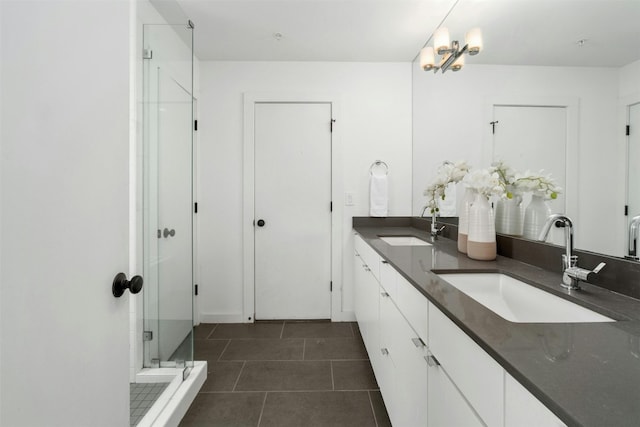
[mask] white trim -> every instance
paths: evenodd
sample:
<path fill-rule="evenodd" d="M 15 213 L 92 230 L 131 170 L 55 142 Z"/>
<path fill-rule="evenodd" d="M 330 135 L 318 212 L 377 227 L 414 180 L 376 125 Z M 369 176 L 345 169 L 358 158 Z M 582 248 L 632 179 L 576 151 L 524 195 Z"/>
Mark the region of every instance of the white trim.
<path fill-rule="evenodd" d="M 579 194 L 578 190 L 579 174 L 579 97 L 546 97 L 519 96 L 512 98 L 501 97 L 488 99 L 485 109 L 485 122 L 488 123 L 493 120 L 493 106 L 508 106 L 557 107 L 566 108 L 567 117 L 566 124 L 567 131 L 566 144 L 566 169 L 564 194 L 565 198 L 565 213 L 573 219 L 574 223 L 579 223 Z M 492 150 L 493 134 L 489 125 L 483 139 L 482 160 L 484 166 L 489 166 L 492 161 Z"/>
<path fill-rule="evenodd" d="M 254 107 L 256 103 L 279 102 L 301 103 L 322 102 L 331 104 L 332 119 L 336 120 L 333 127 L 332 140 L 332 158 L 331 162 L 332 180 L 331 189 L 333 205 L 331 216 L 332 233 L 331 240 L 332 255 L 331 278 L 333 285 L 333 291 L 331 297 L 331 319 L 335 321 L 342 321 L 343 317 L 352 318 L 348 313 L 343 313 L 342 252 L 343 206 L 342 202 L 343 186 L 343 162 L 342 147 L 340 141 L 340 106 L 339 97 L 333 94 L 321 93 L 244 93 L 243 176 L 243 305 L 242 322 L 253 322 L 255 309 L 254 250 L 254 170 L 255 166 L 254 143 Z M 200 317 L 204 323 L 206 314 Z"/>
<path fill-rule="evenodd" d="M 629 124 L 630 114 L 630 107 L 640 103 L 640 92 L 635 92 L 619 99 L 617 119 L 617 129 L 622 129 Z M 623 199 L 626 206 L 630 205 L 629 200 L 629 151 L 630 137 L 625 134 L 625 132 L 620 132 L 618 140 L 623 147 L 625 172 L 624 177 L 624 190 Z M 621 231 L 622 235 L 627 236 L 623 240 L 622 247 L 622 255 L 628 254 L 629 248 L 628 232 L 629 222 L 635 213 L 631 212 L 622 222 L 623 229 Z"/>

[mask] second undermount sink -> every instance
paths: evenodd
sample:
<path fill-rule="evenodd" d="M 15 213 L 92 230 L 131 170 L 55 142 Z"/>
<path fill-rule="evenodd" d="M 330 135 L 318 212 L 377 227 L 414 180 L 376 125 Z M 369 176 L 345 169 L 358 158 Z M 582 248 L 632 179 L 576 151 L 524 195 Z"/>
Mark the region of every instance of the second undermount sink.
<path fill-rule="evenodd" d="M 431 246 L 431 244 L 423 240 L 413 236 L 379 236 L 380 239 L 386 243 L 393 246 Z"/>
<path fill-rule="evenodd" d="M 615 320 L 542 290 L 509 276 L 498 273 L 454 273 L 437 275 L 445 281 L 508 321 L 522 323 L 563 323 L 586 322 L 611 322 Z"/>

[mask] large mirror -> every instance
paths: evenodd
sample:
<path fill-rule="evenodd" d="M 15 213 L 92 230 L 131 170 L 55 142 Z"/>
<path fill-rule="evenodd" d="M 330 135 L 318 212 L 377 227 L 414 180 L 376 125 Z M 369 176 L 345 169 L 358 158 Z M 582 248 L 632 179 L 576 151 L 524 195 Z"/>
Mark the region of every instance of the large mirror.
<path fill-rule="evenodd" d="M 459 0 L 441 26 L 448 28 L 452 39 L 464 41 L 465 32 L 479 26 L 483 34 L 484 46 L 480 54 L 467 58 L 461 71 L 441 73 L 421 70 L 417 58 L 413 65 L 413 215 L 419 215 L 426 201 L 423 191 L 432 179 L 443 160 L 466 160 L 475 167 L 487 167 L 496 159 L 502 159 L 517 169 L 544 170 L 552 172 L 564 190 L 561 198 L 551 201 L 552 211 L 565 213 L 575 221 L 575 248 L 618 256 L 626 256 L 628 243 L 628 221 L 640 212 L 640 185 L 638 171 L 638 137 L 626 136 L 626 126 L 638 118 L 640 92 L 640 0 Z"/>

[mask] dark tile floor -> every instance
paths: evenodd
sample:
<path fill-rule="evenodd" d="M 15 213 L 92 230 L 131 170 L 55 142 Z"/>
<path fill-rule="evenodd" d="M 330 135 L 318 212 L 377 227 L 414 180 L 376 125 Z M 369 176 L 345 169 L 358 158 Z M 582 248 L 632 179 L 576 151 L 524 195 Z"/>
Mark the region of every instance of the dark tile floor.
<path fill-rule="evenodd" d="M 148 411 L 169 384 L 170 383 L 130 383 L 130 427 L 136 426 Z"/>
<path fill-rule="evenodd" d="M 253 324 L 202 324 L 195 328 L 195 360 L 208 360 L 208 378 L 182 421 L 181 426 L 265 427 L 270 426 L 285 427 L 314 426 L 318 427 L 363 426 L 379 427 L 391 425 L 356 323 L 333 323 L 326 321 L 280 321 L 276 322 L 257 322 Z"/>

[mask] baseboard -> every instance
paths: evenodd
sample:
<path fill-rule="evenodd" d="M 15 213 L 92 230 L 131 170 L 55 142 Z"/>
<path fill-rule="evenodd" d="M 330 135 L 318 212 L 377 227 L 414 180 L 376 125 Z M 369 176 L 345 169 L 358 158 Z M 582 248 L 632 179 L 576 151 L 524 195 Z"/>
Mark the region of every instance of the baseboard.
<path fill-rule="evenodd" d="M 352 311 L 342 311 L 344 312 L 335 313 L 332 317 L 332 321 L 335 322 L 355 322 L 356 320 L 355 313 Z"/>
<path fill-rule="evenodd" d="M 242 313 L 225 314 L 201 313 L 199 317 L 200 323 L 244 323 L 244 321 Z"/>

